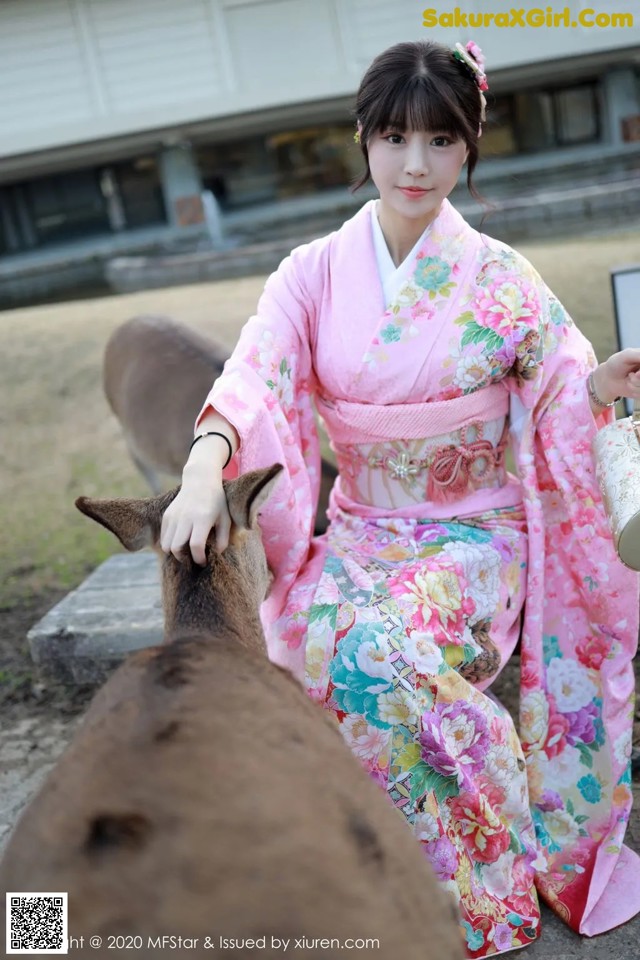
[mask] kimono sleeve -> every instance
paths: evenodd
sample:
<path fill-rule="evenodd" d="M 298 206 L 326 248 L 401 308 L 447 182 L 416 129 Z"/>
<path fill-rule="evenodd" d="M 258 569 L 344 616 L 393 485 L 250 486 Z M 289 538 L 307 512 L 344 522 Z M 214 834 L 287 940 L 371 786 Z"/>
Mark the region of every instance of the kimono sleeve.
<path fill-rule="evenodd" d="M 210 407 L 226 418 L 238 432 L 241 445 L 223 475 L 227 480 L 249 470 L 267 467 L 279 461 L 285 468 L 268 501 L 261 509 L 260 521 L 268 562 L 275 579 L 262 609 L 264 626 L 276 620 L 282 610 L 289 590 L 308 553 L 319 495 L 320 461 L 319 442 L 311 401 L 315 382 L 310 341 L 310 332 L 314 311 L 297 255 L 303 248 L 297 248 L 268 279 L 254 315 L 243 328 L 237 345 L 209 394 L 198 420 Z"/>
<path fill-rule="evenodd" d="M 633 657 L 638 643 L 638 575 L 623 566 L 616 554 L 595 475 L 590 443 L 596 431 L 614 415 L 610 410 L 594 418 L 589 402 L 585 378 L 597 364 L 592 347 L 526 260 L 506 283 L 513 283 L 511 341 L 513 365 L 508 378 L 517 469 L 522 482 L 529 541 L 527 590 L 521 648 L 521 734 L 529 775 L 530 800 L 537 836 L 549 869 L 538 876 L 540 894 L 575 930 L 591 936 L 622 923 L 640 910 L 640 858 L 622 844 L 631 804 L 630 762 L 634 693 Z"/>

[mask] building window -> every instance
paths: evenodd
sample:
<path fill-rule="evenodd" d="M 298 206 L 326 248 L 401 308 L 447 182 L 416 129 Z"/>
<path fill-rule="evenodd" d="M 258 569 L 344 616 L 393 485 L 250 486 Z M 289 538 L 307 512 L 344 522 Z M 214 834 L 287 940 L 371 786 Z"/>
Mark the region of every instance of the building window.
<path fill-rule="evenodd" d="M 200 146 L 195 152 L 204 187 L 215 195 L 223 210 L 232 210 L 256 204 L 313 193 L 350 184 L 360 171 L 363 162 L 359 151 L 353 144 L 353 125 L 334 125 L 330 126 L 281 131 L 264 138 L 252 138 L 241 141 Z"/>
<path fill-rule="evenodd" d="M 158 166 L 155 157 L 140 157 L 131 161 L 113 164 L 111 168 L 115 179 L 116 191 L 122 206 L 124 224 L 127 229 L 132 229 L 166 223 L 166 214 Z"/>
<path fill-rule="evenodd" d="M 35 238 L 25 237 L 20 227 L 20 212 L 17 206 L 17 200 L 15 188 L 10 187 L 0 187 L 0 255 L 22 252 L 35 244 Z"/>
<path fill-rule="evenodd" d="M 282 132 L 267 139 L 267 146 L 274 156 L 277 173 L 277 191 L 280 198 L 315 193 L 324 190 L 346 185 L 359 171 L 361 163 L 360 152 L 353 149 L 353 130 L 351 126 L 331 126 Z"/>
<path fill-rule="evenodd" d="M 517 143 L 519 148 L 519 152 L 526 153 L 541 152 L 552 148 L 557 145 L 555 140 L 552 95 L 547 92 L 525 92 L 514 95 L 514 113 Z"/>
<path fill-rule="evenodd" d="M 109 166 L 80 170 L 4 186 L 0 190 L 0 255 L 22 252 L 33 248 L 69 242 L 167 223 L 157 163 L 154 157 L 142 157 Z"/>
<path fill-rule="evenodd" d="M 593 83 L 557 91 L 554 96 L 555 122 L 557 141 L 559 145 L 565 145 L 592 142 L 599 138 L 599 116 L 596 87 Z"/>
<path fill-rule="evenodd" d="M 273 166 L 273 159 L 269 154 L 263 138 L 253 138 L 242 141 L 197 147 L 195 152 L 204 188 L 214 194 L 223 210 L 232 210 L 276 199 L 275 170 Z"/>
<path fill-rule="evenodd" d="M 74 172 L 36 179 L 24 184 L 25 197 L 31 216 L 31 220 L 40 245 L 73 240 L 111 231 L 106 204 L 100 188 L 98 170 L 80 170 Z"/>
<path fill-rule="evenodd" d="M 513 96 L 502 96 L 495 99 L 489 106 L 487 112 L 487 120 L 482 129 L 482 136 L 479 143 L 482 158 L 487 158 L 512 155 L 518 152 L 518 145 L 516 137 L 516 125 L 514 115 Z"/>
<path fill-rule="evenodd" d="M 600 134 L 600 120 L 596 83 L 588 83 L 555 90 L 537 91 L 527 91 L 515 94 L 513 100 L 516 138 L 520 152 L 527 153 L 543 151 L 559 147 L 598 141 Z"/>

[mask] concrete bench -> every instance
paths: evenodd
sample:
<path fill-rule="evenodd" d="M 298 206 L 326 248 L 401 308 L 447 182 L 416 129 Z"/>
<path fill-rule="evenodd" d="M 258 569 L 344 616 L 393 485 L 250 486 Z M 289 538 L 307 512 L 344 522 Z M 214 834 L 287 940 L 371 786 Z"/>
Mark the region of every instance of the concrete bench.
<path fill-rule="evenodd" d="M 101 684 L 126 656 L 133 651 L 162 642 L 163 622 L 158 559 L 152 551 L 137 553 L 116 554 L 99 566 L 77 589 L 70 593 L 29 631 L 28 640 L 32 658 L 43 674 L 65 684 Z"/>

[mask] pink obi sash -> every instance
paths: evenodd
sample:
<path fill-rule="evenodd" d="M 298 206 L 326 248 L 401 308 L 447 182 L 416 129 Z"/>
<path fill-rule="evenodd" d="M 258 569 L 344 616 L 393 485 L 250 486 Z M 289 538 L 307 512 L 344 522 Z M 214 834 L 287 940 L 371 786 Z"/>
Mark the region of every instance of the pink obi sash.
<path fill-rule="evenodd" d="M 432 516 L 444 505 L 456 504 L 456 513 L 480 492 L 500 491 L 509 486 L 508 505 L 516 505 L 521 499 L 504 467 L 504 455 L 508 440 L 509 393 L 502 384 L 495 384 L 465 396 L 437 402 L 379 405 L 317 398 L 318 411 L 324 422 L 336 457 L 340 476 L 334 491 L 333 504 L 349 511 L 362 512 L 361 507 L 390 512 L 415 507 Z M 494 507 L 493 498 L 489 497 L 487 508 Z"/>

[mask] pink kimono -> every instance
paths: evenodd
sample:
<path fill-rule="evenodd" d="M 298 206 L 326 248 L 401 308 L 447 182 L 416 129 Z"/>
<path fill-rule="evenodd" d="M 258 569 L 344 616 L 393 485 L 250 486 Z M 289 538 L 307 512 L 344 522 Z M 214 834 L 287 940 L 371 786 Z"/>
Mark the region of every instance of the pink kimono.
<path fill-rule="evenodd" d="M 472 229 L 448 202 L 419 242 L 406 279 L 385 305 L 374 247 L 371 200 L 337 232 L 294 250 L 273 275 L 207 403 L 234 424 L 242 443 L 225 476 L 281 461 L 287 468 L 260 520 L 275 584 L 261 611 L 271 659 L 291 669 L 317 702 L 334 713 L 354 754 L 404 815 L 440 880 L 456 896 L 469 957 L 481 957 L 525 946 L 540 934 L 537 891 L 574 930 L 591 936 L 623 922 L 640 911 L 640 858 L 622 844 L 631 804 L 630 758 L 634 691 L 633 657 L 638 635 L 638 577 L 617 561 L 595 481 L 589 442 L 608 415 L 593 420 L 584 379 L 596 362 L 592 349 L 528 262 L 511 248 Z M 328 534 L 312 537 L 321 470 L 313 400 L 329 434 L 340 472 L 330 501 Z M 521 637 L 521 733 L 488 689 Z M 503 453 L 510 440 L 518 476 L 506 472 Z"/>

